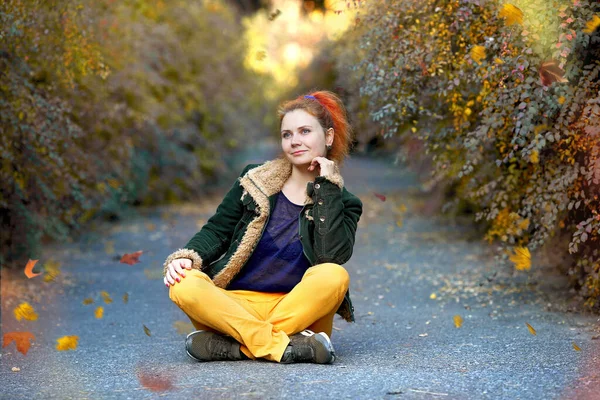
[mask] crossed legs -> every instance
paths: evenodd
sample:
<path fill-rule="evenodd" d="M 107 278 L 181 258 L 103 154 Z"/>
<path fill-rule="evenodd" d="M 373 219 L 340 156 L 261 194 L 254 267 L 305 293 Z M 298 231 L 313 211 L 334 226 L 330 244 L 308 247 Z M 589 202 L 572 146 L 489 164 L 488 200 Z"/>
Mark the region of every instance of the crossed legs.
<path fill-rule="evenodd" d="M 239 290 L 230 291 L 217 287 L 205 273 L 197 270 L 188 271 L 182 281 L 170 287 L 169 296 L 190 319 L 196 329 L 213 331 L 231 336 L 241 344 L 241 351 L 251 358 L 261 358 L 279 362 L 289 342 L 289 336 L 306 329 L 331 335 L 333 320 L 336 311 L 342 302 L 349 285 L 349 275 L 342 266 L 332 263 L 324 263 L 313 266 L 306 271 L 301 281 L 288 293 L 265 293 Z"/>

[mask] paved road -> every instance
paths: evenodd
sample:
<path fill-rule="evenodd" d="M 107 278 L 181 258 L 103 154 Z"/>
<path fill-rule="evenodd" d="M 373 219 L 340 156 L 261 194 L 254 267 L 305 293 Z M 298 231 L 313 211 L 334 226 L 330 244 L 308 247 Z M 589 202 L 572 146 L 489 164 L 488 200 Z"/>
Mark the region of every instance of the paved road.
<path fill-rule="evenodd" d="M 287 398 L 412 399 L 519 399 L 600 398 L 598 317 L 569 312 L 569 294 L 561 277 L 550 274 L 550 283 L 543 285 L 535 258 L 531 272 L 518 274 L 493 262 L 492 248 L 477 239 L 477 233 L 466 224 L 420 215 L 423 199 L 413 175 L 387 161 L 355 157 L 348 161 L 342 170 L 348 190 L 360 196 L 364 203 L 354 255 L 347 264 L 358 322 L 350 325 L 337 316 L 332 339 L 339 359 L 332 365 L 283 365 L 260 361 L 197 363 L 187 358 L 184 348 L 185 334 L 193 328 L 183 313 L 168 299 L 168 290 L 162 282 L 162 262 L 170 252 L 184 245 L 216 208 L 219 198 L 206 198 L 197 204 L 147 209 L 131 219 L 97 229 L 80 241 L 47 248 L 41 263 L 51 259 L 60 262 L 60 274 L 51 282 L 3 271 L 2 290 L 2 332 L 29 331 L 36 337 L 26 356 L 16 351 L 14 343 L 2 348 L 0 374 L 2 399 L 98 399 L 179 398 L 209 399 L 248 398 L 271 399 Z M 12 310 L 27 299 L 40 317 L 35 321 L 16 320 Z M 56 351 L 56 339 L 70 334 L 79 336 L 76 350 Z M 120 255 L 143 249 L 140 263 L 131 266 L 117 262 Z M 93 314 L 97 306 L 105 307 L 101 320 Z M 106 291 L 113 301 L 108 305 L 100 292 Z M 260 159 L 245 155 L 239 164 Z M 461 316 L 463 324 L 457 329 L 454 317 Z M 85 298 L 93 298 L 94 304 L 82 304 Z M 526 322 L 536 330 L 536 336 L 529 332 Z M 383 202 L 374 193 L 386 195 Z"/>

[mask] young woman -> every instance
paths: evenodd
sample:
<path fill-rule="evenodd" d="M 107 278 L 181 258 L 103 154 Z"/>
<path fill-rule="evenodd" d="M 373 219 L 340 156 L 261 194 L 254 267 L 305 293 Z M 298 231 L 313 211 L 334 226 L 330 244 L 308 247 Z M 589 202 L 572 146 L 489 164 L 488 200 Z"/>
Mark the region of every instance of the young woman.
<path fill-rule="evenodd" d="M 188 316 L 197 330 L 186 337 L 186 353 L 197 361 L 255 359 L 259 358 L 282 363 L 303 362 L 332 363 L 336 357 L 330 339 L 334 315 L 338 312 L 346 321 L 353 322 L 354 316 L 349 291 L 349 275 L 342 266 L 352 255 L 358 221 L 362 213 L 362 202 L 344 187 L 339 167 L 348 153 L 351 140 L 351 128 L 346 117 L 346 111 L 339 97 L 328 91 L 317 91 L 284 103 L 278 110 L 280 121 L 282 154 L 274 160 L 246 166 L 211 218 L 184 247 L 169 255 L 164 264 L 164 281 L 169 290 L 170 299 Z"/>

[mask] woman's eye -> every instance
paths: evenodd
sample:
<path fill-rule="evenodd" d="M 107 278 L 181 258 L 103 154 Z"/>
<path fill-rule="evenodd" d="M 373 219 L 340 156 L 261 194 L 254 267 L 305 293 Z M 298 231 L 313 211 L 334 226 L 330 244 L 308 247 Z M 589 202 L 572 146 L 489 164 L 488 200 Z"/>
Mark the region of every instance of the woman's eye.
<path fill-rule="evenodd" d="M 288 138 L 290 134 L 289 133 L 285 133 L 281 136 L 284 138 Z"/>
<path fill-rule="evenodd" d="M 302 133 L 303 131 L 303 133 L 306 132 L 310 132 L 310 130 L 308 129 L 303 129 Z"/>

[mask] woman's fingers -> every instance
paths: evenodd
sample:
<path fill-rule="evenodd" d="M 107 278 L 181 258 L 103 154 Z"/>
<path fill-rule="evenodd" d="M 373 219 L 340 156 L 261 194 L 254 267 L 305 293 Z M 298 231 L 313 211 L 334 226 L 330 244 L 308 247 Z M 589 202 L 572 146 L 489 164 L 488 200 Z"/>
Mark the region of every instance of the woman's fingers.
<path fill-rule="evenodd" d="M 172 264 L 169 264 L 169 267 L 166 274 L 166 277 L 168 281 L 171 285 L 173 285 L 175 284 L 174 273 L 172 269 Z"/>

